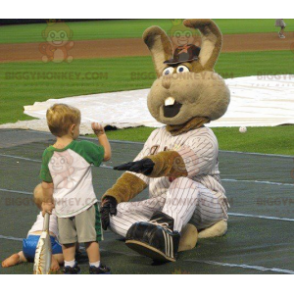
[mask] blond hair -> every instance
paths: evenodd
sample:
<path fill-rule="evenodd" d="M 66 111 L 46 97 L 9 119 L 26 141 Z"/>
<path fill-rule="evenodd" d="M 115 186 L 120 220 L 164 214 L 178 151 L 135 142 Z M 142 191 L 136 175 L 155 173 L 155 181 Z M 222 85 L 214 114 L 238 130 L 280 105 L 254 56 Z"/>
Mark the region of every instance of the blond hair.
<path fill-rule="evenodd" d="M 67 134 L 69 129 L 72 124 L 79 124 L 81 120 L 81 114 L 79 110 L 78 109 L 68 105 L 64 104 L 54 104 L 53 106 L 48 109 L 46 114 L 47 122 L 49 128 L 52 134 L 58 137 L 60 137 Z"/>

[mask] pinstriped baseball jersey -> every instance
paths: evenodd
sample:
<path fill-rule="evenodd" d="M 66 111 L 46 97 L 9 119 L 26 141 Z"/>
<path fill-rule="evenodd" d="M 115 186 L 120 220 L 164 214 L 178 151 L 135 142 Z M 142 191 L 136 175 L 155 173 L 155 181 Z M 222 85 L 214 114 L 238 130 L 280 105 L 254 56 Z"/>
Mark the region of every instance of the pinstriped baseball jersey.
<path fill-rule="evenodd" d="M 221 183 L 218 162 L 218 142 L 212 130 L 206 127 L 202 127 L 173 137 L 164 127 L 158 129 L 154 130 L 146 142 L 142 150 L 134 160 L 135 161 L 139 160 L 146 156 L 157 154 L 159 152 L 170 150 L 176 151 L 180 154 L 184 161 L 189 178 L 205 186 L 220 198 L 225 198 L 225 191 Z M 166 193 L 171 183 L 167 177 L 154 178 L 150 178 L 141 174 L 133 173 L 138 177 L 144 181 L 149 187 L 150 197 L 156 197 L 161 196 Z"/>

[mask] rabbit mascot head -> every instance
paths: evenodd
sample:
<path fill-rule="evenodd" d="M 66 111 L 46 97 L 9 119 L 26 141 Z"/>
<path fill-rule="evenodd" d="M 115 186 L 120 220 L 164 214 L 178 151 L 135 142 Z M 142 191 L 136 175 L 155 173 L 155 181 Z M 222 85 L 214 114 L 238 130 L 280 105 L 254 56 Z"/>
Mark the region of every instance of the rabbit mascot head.
<path fill-rule="evenodd" d="M 170 40 L 164 31 L 160 28 L 155 26 L 151 27 L 144 32 L 143 38 L 152 55 L 157 77 L 151 88 L 148 98 L 148 108 L 153 117 L 158 121 L 172 127 L 182 125 L 195 118 L 201 118 L 208 122 L 219 118 L 226 112 L 230 99 L 229 91 L 222 78 L 218 74 L 214 72 L 214 66 L 218 58 L 222 44 L 222 36 L 217 26 L 210 20 L 185 20 L 184 25 L 190 28 L 199 29 L 202 35 L 202 41 L 200 53 L 199 52 L 199 47 L 187 45 L 176 49 L 174 59 L 173 56 L 173 49 Z"/>
<path fill-rule="evenodd" d="M 221 49 L 222 35 L 212 20 L 186 20 L 183 25 L 200 30 L 202 37 L 201 49 L 193 44 L 189 44 L 173 49 L 169 38 L 163 30 L 155 26 L 146 30 L 143 35 L 144 41 L 151 52 L 157 76 L 149 93 L 147 103 L 150 112 L 155 119 L 166 126 L 153 131 L 143 148 L 134 161 L 113 168 L 126 171 L 102 197 L 102 225 L 104 229 L 108 227 L 126 238 L 126 245 L 141 254 L 156 260 L 175 261 L 178 252 L 191 249 L 196 246 L 197 238 L 213 237 L 223 235 L 227 229 L 227 203 L 224 189 L 221 184 L 218 167 L 218 145 L 216 137 L 210 129 L 204 126 L 205 123 L 218 119 L 226 112 L 230 99 L 230 93 L 223 79 L 213 70 Z M 149 186 L 149 199 L 139 202 L 127 202 Z"/>

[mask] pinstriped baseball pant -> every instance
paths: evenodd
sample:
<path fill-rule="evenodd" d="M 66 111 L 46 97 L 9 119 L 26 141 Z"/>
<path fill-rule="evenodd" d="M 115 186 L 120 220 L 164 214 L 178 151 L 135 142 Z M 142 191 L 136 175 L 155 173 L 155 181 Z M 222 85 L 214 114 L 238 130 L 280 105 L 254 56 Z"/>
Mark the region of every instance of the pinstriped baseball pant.
<path fill-rule="evenodd" d="M 150 219 L 154 212 L 161 211 L 174 218 L 174 230 L 181 232 L 182 228 L 189 222 L 195 225 L 198 230 L 201 229 L 207 228 L 219 221 L 228 218 L 226 199 L 222 197 L 216 192 L 210 190 L 201 184 L 185 177 L 180 177 L 172 182 L 166 194 L 164 195 L 137 202 L 126 202 L 120 203 L 117 207 L 117 215 L 110 217 L 110 227 L 112 231 L 124 237 L 125 237 L 128 230 L 134 222 L 147 221 Z"/>

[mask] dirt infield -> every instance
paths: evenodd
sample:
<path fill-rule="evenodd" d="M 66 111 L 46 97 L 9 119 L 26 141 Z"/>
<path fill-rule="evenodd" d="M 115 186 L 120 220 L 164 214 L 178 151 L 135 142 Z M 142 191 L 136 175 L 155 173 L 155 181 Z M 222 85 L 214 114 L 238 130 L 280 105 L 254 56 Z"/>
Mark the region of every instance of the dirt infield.
<path fill-rule="evenodd" d="M 68 52 L 74 59 L 95 58 L 108 58 L 115 57 L 138 56 L 147 56 L 150 54 L 141 38 L 134 38 L 132 39 L 109 39 L 101 40 L 79 41 L 75 41 L 72 49 Z M 271 33 L 241 34 L 224 35 L 224 39 L 222 52 L 262 51 L 271 50 L 290 50 L 294 43 L 294 34 L 287 31 L 285 39 L 279 39 L 276 33 Z M 41 60 L 42 56 L 41 52 L 39 50 L 39 43 L 25 43 L 21 44 L 0 44 L 0 62 L 25 61 L 36 61 Z"/>

